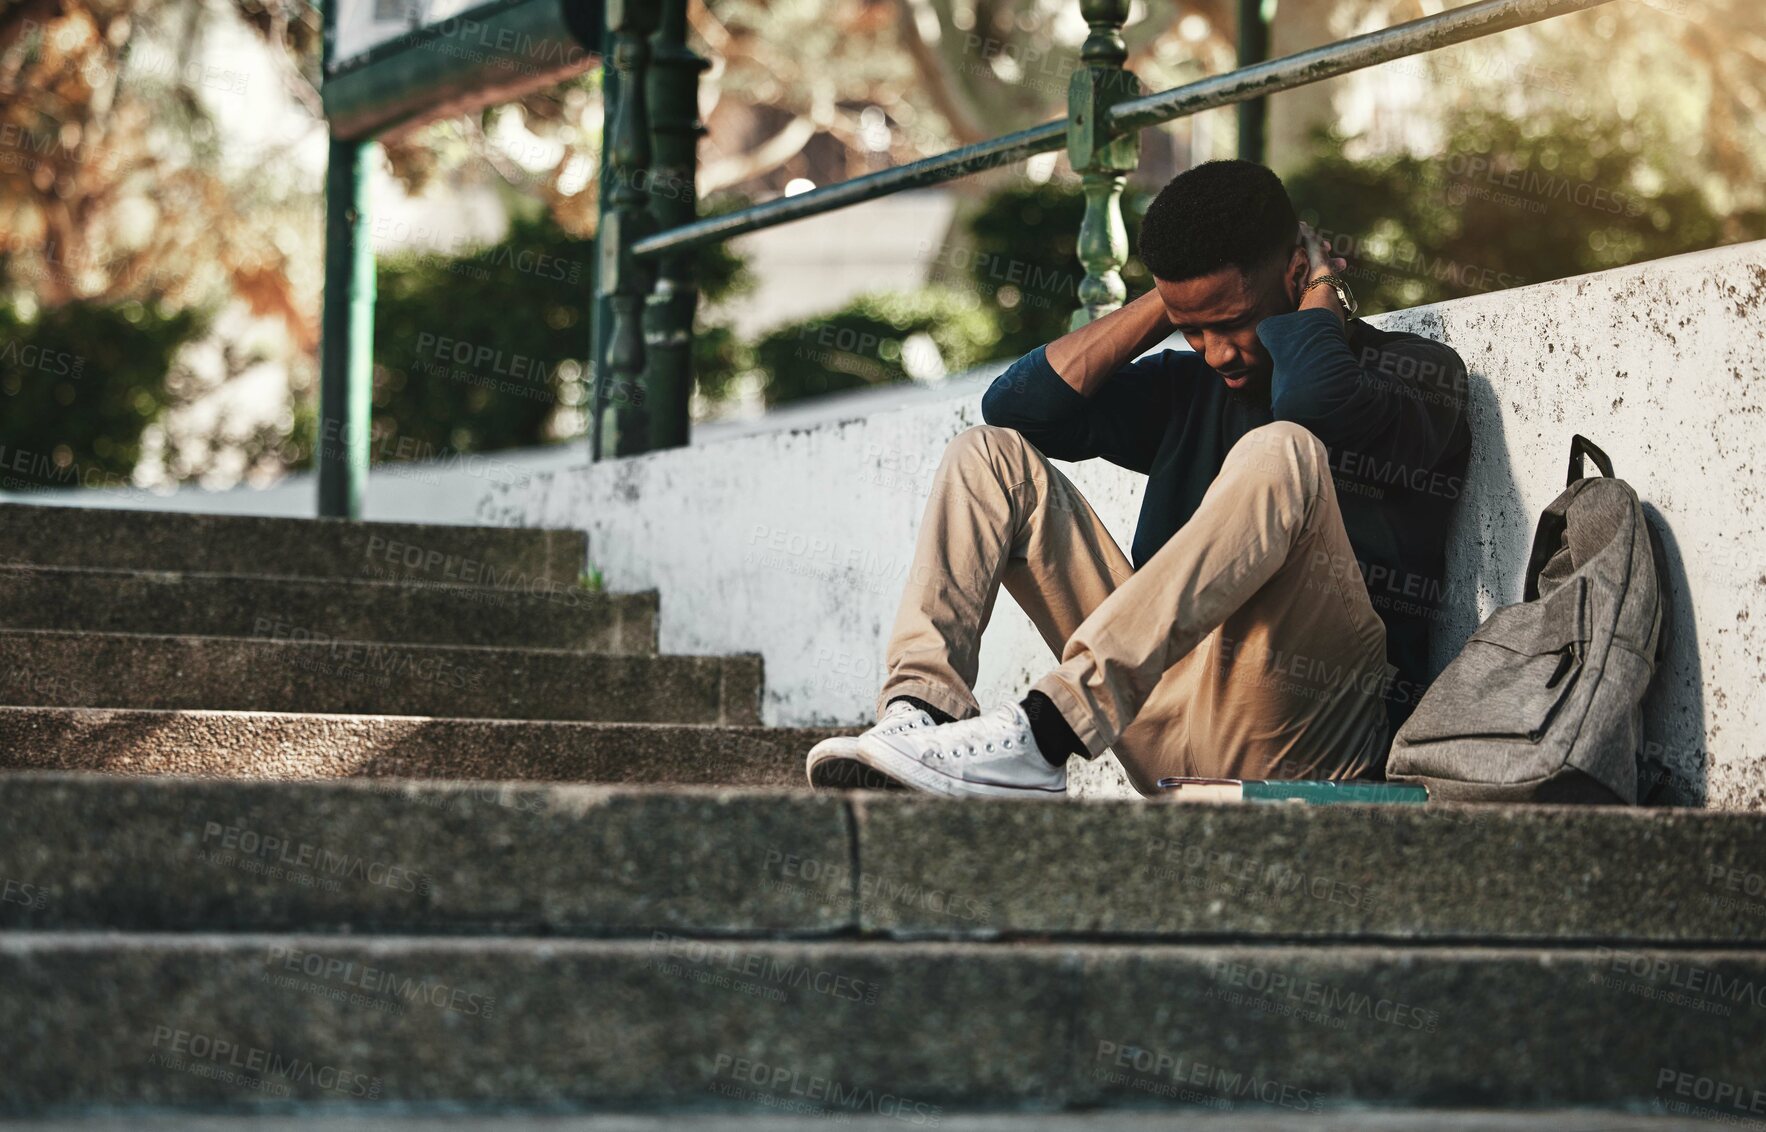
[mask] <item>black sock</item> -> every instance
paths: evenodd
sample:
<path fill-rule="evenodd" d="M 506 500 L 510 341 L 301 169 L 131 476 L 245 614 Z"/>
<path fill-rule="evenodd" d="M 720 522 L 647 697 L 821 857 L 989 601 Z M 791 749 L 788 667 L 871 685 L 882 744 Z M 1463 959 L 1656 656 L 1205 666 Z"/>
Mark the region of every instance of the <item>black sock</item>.
<path fill-rule="evenodd" d="M 905 702 L 929 715 L 936 724 L 946 724 L 954 722 L 954 717 L 938 708 L 924 701 L 912 696 L 904 695 L 896 695 L 887 702 L 892 703 L 900 701 Z"/>
<path fill-rule="evenodd" d="M 1090 758 L 1089 753 L 1051 699 L 1044 694 L 1033 690 L 1020 702 L 1030 722 L 1034 738 L 1045 759 L 1057 769 L 1064 767 L 1069 757 L 1076 755 L 1083 758 Z"/>

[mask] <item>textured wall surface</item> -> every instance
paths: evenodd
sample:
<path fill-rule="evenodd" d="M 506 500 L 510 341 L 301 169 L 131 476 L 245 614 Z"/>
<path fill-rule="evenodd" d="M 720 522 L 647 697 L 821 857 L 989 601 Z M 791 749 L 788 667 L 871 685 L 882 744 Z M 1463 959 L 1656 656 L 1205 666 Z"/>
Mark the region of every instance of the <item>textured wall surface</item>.
<path fill-rule="evenodd" d="M 1457 520 L 1435 653 L 1442 664 L 1488 611 L 1519 598 L 1526 553 L 1538 513 L 1562 488 L 1570 435 L 1583 431 L 1607 451 L 1667 538 L 1674 632 L 1664 668 L 1646 706 L 1651 752 L 1673 769 L 1673 796 L 1725 808 L 1766 809 L 1766 758 L 1753 745 L 1765 722 L 1766 502 L 1757 461 L 1766 452 L 1766 243 L 1753 243 L 1381 316 L 1373 321 L 1447 341 L 1470 366 L 1474 455 Z M 853 417 L 698 444 L 688 449 L 533 476 L 521 485 L 484 485 L 477 514 L 488 522 L 586 529 L 592 557 L 612 588 L 661 590 L 661 645 L 666 652 L 759 651 L 765 660 L 769 724 L 856 723 L 870 716 L 883 646 L 906 570 L 928 480 L 948 439 L 979 420 L 981 376 L 952 382 L 943 393 L 870 414 L 859 399 Z M 1016 694 L 1051 664 L 1049 652 L 1008 596 L 1001 599 L 984 646 L 979 694 L 985 704 Z M 1125 547 L 1132 534 L 1141 478 L 1096 462 L 1066 468 Z M 1100 768 L 1092 788 L 1111 789 L 1108 768 Z"/>

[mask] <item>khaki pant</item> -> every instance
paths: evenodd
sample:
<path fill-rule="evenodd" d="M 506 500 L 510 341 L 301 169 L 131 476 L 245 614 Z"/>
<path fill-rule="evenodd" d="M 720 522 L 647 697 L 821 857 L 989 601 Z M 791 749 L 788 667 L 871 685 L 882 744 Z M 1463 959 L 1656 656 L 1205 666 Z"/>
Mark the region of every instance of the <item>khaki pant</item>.
<path fill-rule="evenodd" d="M 980 712 L 973 693 L 980 641 L 1002 584 L 1026 612 L 1062 663 L 1033 686 L 1054 701 L 1092 755 L 1112 748 L 1138 790 L 1149 794 L 1166 775 L 1248 778 L 1354 778 L 1378 771 L 1389 739 L 1381 692 L 1394 670 L 1385 659 L 1385 631 L 1369 599 L 1342 521 L 1324 445 L 1301 425 L 1280 421 L 1251 431 L 1233 447 L 1194 516 L 1137 572 L 1082 495 L 1044 456 L 1012 429 L 971 427 L 951 441 L 935 477 L 888 651 L 879 708 L 895 695 L 913 695 L 961 719 Z"/>

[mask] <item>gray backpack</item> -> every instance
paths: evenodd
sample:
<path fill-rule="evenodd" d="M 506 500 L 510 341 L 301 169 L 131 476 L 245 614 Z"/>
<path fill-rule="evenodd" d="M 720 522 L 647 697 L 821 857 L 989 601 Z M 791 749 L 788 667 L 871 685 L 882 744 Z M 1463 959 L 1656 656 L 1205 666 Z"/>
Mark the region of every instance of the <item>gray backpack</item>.
<path fill-rule="evenodd" d="M 1614 476 L 1608 456 L 1584 437 L 1573 437 L 1567 488 L 1541 514 L 1526 572 L 1523 601 L 1497 610 L 1476 629 L 1462 651 L 1433 682 L 1394 739 L 1386 767 L 1389 779 L 1425 785 L 1434 799 L 1469 801 L 1636 803 L 1639 799 L 1638 755 L 1643 743 L 1641 705 L 1667 638 L 1664 601 L 1665 555 L 1633 488 Z M 1593 457 L 1603 478 L 1583 478 L 1583 454 Z"/>

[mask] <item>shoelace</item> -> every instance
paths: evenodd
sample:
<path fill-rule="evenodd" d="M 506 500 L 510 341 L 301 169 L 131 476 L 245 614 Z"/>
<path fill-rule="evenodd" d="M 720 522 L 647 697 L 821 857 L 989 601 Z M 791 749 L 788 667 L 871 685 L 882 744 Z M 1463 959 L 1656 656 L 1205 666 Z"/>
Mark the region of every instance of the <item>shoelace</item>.
<path fill-rule="evenodd" d="M 887 716 L 880 722 L 881 728 L 888 733 L 895 733 L 912 730 L 931 725 L 924 713 L 916 709 L 892 713 L 894 718 Z"/>
<path fill-rule="evenodd" d="M 1018 745 L 1016 740 L 1022 738 L 1022 728 L 1017 728 L 1015 719 L 1002 711 L 968 721 L 972 730 L 1000 715 L 1015 726 L 1017 734 L 1008 736 L 997 743 L 989 741 L 979 749 L 992 754 L 997 748 L 1009 751 L 1015 750 Z M 935 744 L 927 756 L 934 759 L 974 757 L 979 751 L 973 742 L 952 742 L 948 750 L 943 744 Z"/>

